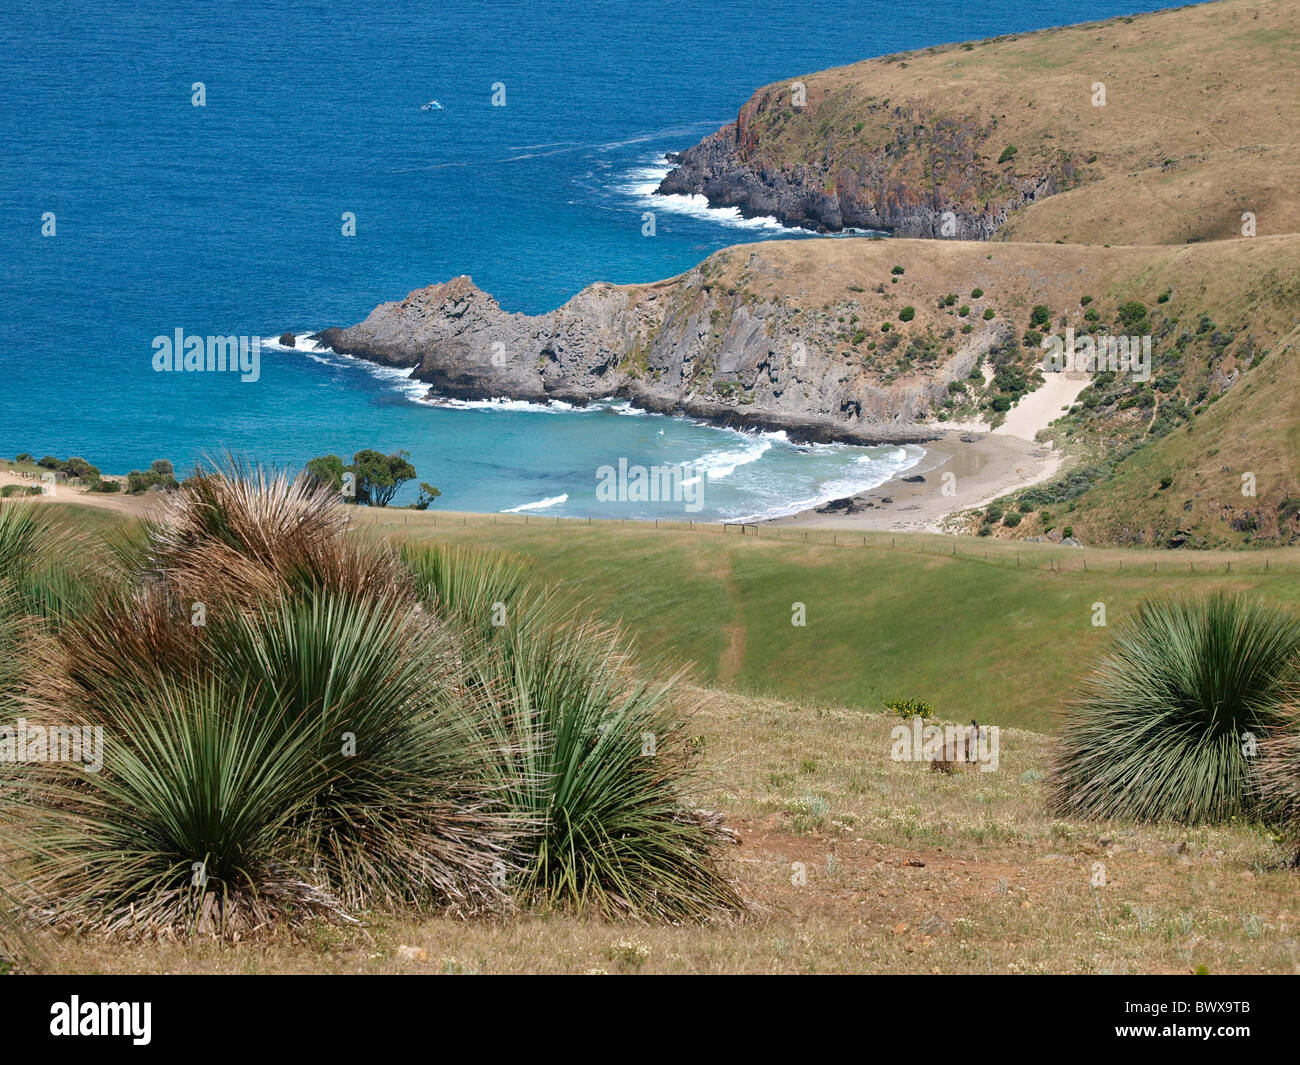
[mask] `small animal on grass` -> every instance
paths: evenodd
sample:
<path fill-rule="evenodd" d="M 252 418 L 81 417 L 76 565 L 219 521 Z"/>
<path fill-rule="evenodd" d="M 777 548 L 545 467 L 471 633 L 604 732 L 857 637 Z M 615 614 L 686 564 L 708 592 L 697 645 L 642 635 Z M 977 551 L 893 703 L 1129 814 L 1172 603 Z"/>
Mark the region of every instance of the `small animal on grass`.
<path fill-rule="evenodd" d="M 959 765 L 972 764 L 976 761 L 978 754 L 978 743 L 980 735 L 980 727 L 976 720 L 972 719 L 970 729 L 952 738 L 952 742 L 945 742 L 942 752 L 942 756 L 931 760 L 930 766 L 931 772 L 953 773 Z"/>

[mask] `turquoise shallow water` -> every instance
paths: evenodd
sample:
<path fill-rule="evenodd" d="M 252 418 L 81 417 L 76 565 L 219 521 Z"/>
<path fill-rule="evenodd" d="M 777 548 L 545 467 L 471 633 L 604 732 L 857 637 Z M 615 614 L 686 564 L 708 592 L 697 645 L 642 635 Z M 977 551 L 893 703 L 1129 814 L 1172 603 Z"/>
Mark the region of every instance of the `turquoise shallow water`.
<path fill-rule="evenodd" d="M 154 373 L 152 338 L 172 333 L 271 336 L 360 321 L 376 303 L 464 272 L 511 310 L 546 311 L 594 280 L 647 281 L 681 272 L 715 249 L 745 240 L 806 237 L 689 203 L 648 201 L 664 151 L 684 148 L 731 118 L 757 85 L 888 51 L 1156 8 L 1139 2 L 860 3 L 836 9 L 833 21 L 801 0 L 709 4 L 672 0 L 651 3 L 243 4 L 238 11 L 166 1 L 132 9 L 73 1 L 62 5 L 8 4 L 0 11 L 0 179 L 4 392 L 0 396 L 0 453 L 79 454 L 115 473 L 167 456 L 182 467 L 226 447 L 272 463 L 298 464 L 321 453 L 404 448 L 448 508 L 648 517 L 682 512 L 684 505 L 596 499 L 600 466 L 690 463 L 703 468 L 702 520 L 760 516 L 868 486 L 920 457 L 916 450 L 793 446 L 777 435 L 747 435 L 603 406 L 586 411 L 440 407 L 418 402 L 409 384 L 341 358 L 264 349 L 259 380 L 242 384 L 236 375 Z M 656 209 L 656 236 L 641 236 L 642 211 Z M 193 83 L 205 84 L 206 106 L 191 106 Z M 356 236 L 342 235 L 344 213 L 356 215 Z M 45 213 L 54 214 L 56 235 L 40 235 Z M 492 107 L 493 85 L 504 85 L 505 107 Z M 433 97 L 444 110 L 420 110 Z"/>

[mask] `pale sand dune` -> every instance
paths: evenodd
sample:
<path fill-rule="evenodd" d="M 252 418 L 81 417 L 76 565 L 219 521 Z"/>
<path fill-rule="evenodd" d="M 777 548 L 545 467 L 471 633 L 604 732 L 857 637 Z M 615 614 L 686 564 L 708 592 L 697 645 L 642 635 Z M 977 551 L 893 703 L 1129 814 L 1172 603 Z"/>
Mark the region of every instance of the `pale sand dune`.
<path fill-rule="evenodd" d="M 1077 399 L 1082 390 L 1090 383 L 1091 377 L 1085 373 L 1068 372 L 1064 373 L 1044 373 L 1045 383 L 1036 390 L 1025 395 L 1008 413 L 1002 424 L 991 431 L 983 420 L 931 423 L 936 427 L 971 433 L 989 433 L 1033 441 L 1037 433 L 1063 414 Z M 993 375 L 984 367 L 986 384 Z"/>
<path fill-rule="evenodd" d="M 1080 393 L 1092 381 L 1088 373 L 1044 373 L 1045 383 L 1036 390 L 1024 396 L 1008 413 L 1005 421 L 991 432 L 998 435 L 1006 435 L 1032 441 L 1038 432 L 1064 413 L 1075 401 Z"/>
<path fill-rule="evenodd" d="M 941 521 L 952 513 L 979 506 L 1008 492 L 1050 479 L 1060 468 L 1061 456 L 1046 445 L 1038 445 L 1014 436 L 986 434 L 962 440 L 955 431 L 925 445 L 927 457 L 905 476 L 923 475 L 925 481 L 911 484 L 896 478 L 856 498 L 873 504 L 872 508 L 855 514 L 820 514 L 812 510 L 776 520 L 773 524 L 840 529 L 890 531 L 938 531 Z"/>

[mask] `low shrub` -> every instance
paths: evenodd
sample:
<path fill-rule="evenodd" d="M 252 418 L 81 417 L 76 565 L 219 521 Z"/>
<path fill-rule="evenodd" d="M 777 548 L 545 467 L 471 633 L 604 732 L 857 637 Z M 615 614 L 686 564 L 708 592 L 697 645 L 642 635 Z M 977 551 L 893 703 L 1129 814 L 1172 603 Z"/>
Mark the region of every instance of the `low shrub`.
<path fill-rule="evenodd" d="M 933 707 L 928 701 L 910 698 L 889 700 L 884 703 L 885 708 L 903 720 L 910 720 L 916 716 L 926 720 L 933 716 Z"/>

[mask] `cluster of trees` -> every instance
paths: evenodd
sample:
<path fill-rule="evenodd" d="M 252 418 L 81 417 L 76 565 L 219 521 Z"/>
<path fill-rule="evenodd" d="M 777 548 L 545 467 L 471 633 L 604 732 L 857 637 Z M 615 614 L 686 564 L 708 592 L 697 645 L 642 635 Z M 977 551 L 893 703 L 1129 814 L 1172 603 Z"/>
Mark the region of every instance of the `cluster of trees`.
<path fill-rule="evenodd" d="M 74 456 L 62 460 L 50 454 L 38 459 L 29 453 L 21 453 L 14 458 L 18 464 L 33 464 L 42 469 L 80 480 L 93 492 L 114 493 L 123 490 L 121 482 L 104 478 L 100 470 L 82 457 Z M 179 487 L 173 465 L 168 459 L 154 460 L 147 471 L 133 470 L 127 475 L 126 490 L 128 494 L 141 494 L 153 488 L 170 491 Z"/>
<path fill-rule="evenodd" d="M 317 484 L 326 485 L 339 492 L 347 501 L 361 505 L 387 507 L 403 486 L 417 477 L 417 472 L 409 460 L 409 453 L 403 450 L 386 455 L 374 449 L 365 449 L 353 454 L 351 464 L 347 464 L 337 455 L 331 454 L 311 459 L 306 465 L 306 473 Z M 442 493 L 434 486 L 421 482 L 416 502 L 411 505 L 413 509 L 424 510 Z"/>
<path fill-rule="evenodd" d="M 316 483 L 329 485 L 351 503 L 387 508 L 403 486 L 418 477 L 407 452 L 400 450 L 387 455 L 373 449 L 364 449 L 354 454 L 349 465 L 334 453 L 312 459 L 306 465 L 306 472 Z M 99 469 L 83 458 L 76 456 L 63 460 L 51 455 L 37 459 L 28 452 L 15 456 L 19 464 L 31 464 L 67 477 L 80 479 L 94 492 L 118 492 L 124 487 L 120 482 L 103 478 Z M 172 461 L 159 459 L 152 462 L 147 470 L 132 470 L 126 477 L 125 489 L 128 494 L 139 495 L 151 490 L 173 491 L 180 487 Z M 442 493 L 434 486 L 421 482 L 413 509 L 424 510 Z"/>
<path fill-rule="evenodd" d="M 153 488 L 169 491 L 176 490 L 179 486 L 172 463 L 165 459 L 154 460 L 147 471 L 132 470 L 127 476 L 127 493 L 132 494 L 141 494 Z"/>
<path fill-rule="evenodd" d="M 36 460 L 30 453 L 23 453 L 16 456 L 15 461 L 20 464 L 31 463 L 45 470 L 83 481 L 91 491 L 109 493 L 119 491 L 121 486 L 118 482 L 104 479 L 99 469 L 82 457 L 74 456 L 62 460 L 50 454 Z"/>

